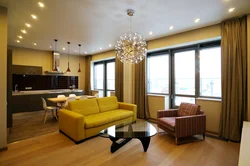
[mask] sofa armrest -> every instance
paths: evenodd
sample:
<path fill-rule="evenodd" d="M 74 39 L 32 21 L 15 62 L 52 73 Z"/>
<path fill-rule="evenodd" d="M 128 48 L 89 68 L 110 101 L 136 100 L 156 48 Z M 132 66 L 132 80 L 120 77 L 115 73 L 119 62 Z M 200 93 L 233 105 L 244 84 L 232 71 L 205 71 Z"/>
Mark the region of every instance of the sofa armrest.
<path fill-rule="evenodd" d="M 168 110 L 158 110 L 157 113 L 157 118 L 168 117 L 176 117 L 177 115 L 177 113 L 178 109 L 170 109 Z"/>
<path fill-rule="evenodd" d="M 85 138 L 85 130 L 84 123 L 85 125 L 84 116 L 75 112 L 65 109 L 61 109 L 59 112 L 59 130 L 60 130 L 70 137 L 76 141 L 79 141 Z"/>
<path fill-rule="evenodd" d="M 137 119 L 137 105 L 133 104 L 126 103 L 120 102 L 118 102 L 119 106 L 119 109 L 123 109 L 133 111 L 133 115 L 134 113 L 133 117 L 133 121 L 136 121 Z"/>
<path fill-rule="evenodd" d="M 189 136 L 197 134 L 205 134 L 206 128 L 206 115 L 204 114 L 200 114 L 202 115 L 184 116 L 180 117 L 176 117 L 175 128 L 176 137 L 178 138 L 182 137 Z"/>

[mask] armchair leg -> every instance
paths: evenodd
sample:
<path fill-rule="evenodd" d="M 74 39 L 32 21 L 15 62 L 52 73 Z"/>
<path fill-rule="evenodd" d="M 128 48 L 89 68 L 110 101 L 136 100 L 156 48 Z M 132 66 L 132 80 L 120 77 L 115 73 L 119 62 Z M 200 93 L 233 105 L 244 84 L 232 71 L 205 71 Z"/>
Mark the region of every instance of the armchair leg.
<path fill-rule="evenodd" d="M 176 136 L 175 140 L 177 146 L 178 144 L 178 138 Z"/>

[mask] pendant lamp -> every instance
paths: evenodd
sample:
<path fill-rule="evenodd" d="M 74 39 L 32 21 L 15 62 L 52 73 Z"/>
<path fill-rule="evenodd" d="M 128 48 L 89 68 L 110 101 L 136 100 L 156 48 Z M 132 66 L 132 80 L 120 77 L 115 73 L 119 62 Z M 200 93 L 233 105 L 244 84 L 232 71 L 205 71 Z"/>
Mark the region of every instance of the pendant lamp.
<path fill-rule="evenodd" d="M 66 73 L 72 72 L 71 71 L 69 65 L 69 50 L 70 52 L 69 48 L 70 42 L 67 42 L 68 46 L 68 67 L 66 71 Z"/>
<path fill-rule="evenodd" d="M 81 44 L 77 45 L 79 46 L 79 67 L 78 72 L 81 72 L 80 65 L 80 50 Z"/>
<path fill-rule="evenodd" d="M 58 72 L 57 63 L 56 59 L 54 62 L 54 66 L 53 71 L 54 71 Z M 52 54 L 56 54 L 57 44 L 57 39 L 54 39 L 55 43 L 54 44 L 54 53 Z"/>

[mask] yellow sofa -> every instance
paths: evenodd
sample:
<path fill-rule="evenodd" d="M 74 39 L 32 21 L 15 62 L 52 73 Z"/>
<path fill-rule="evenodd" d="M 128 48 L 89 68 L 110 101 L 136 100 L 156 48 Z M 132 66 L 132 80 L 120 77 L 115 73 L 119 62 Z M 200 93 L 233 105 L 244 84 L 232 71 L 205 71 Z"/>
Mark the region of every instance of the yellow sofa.
<path fill-rule="evenodd" d="M 81 142 L 87 138 L 97 135 L 100 131 L 113 125 L 120 123 L 124 123 L 128 124 L 136 121 L 137 117 L 137 106 L 133 104 L 118 102 L 115 96 L 99 98 L 94 99 L 78 100 L 72 101 L 68 103 L 67 109 L 61 109 L 59 112 L 59 131 L 65 134 L 77 143 Z"/>

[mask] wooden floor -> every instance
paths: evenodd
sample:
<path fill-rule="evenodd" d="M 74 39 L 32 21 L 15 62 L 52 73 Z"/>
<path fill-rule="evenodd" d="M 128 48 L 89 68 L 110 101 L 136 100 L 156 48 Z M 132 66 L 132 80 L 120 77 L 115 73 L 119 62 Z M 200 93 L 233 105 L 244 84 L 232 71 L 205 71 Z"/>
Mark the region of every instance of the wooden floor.
<path fill-rule="evenodd" d="M 189 143 L 177 146 L 176 147 L 174 138 L 165 133 L 158 134 L 151 139 L 151 142 L 147 152 L 144 152 L 141 144 L 139 140 L 135 139 L 132 140 L 113 154 L 109 153 L 111 143 L 109 138 L 95 137 L 77 145 L 61 133 L 57 132 L 32 138 L 14 143 L 8 145 L 8 150 L 0 153 L 0 166 L 10 165 L 13 166 L 17 165 L 24 166 L 34 165 L 39 166 L 51 165 L 56 166 L 60 166 L 64 165 L 73 166 L 77 165 L 82 166 L 95 166 L 99 165 L 104 166 L 127 166 L 125 165 L 132 166 L 138 165 L 145 166 L 219 166 L 237 166 L 239 155 L 239 150 L 240 144 L 238 143 L 227 142 L 207 137 L 205 141 Z"/>
<path fill-rule="evenodd" d="M 38 136 L 58 131 L 58 123 L 50 112 L 48 112 L 48 115 L 47 120 L 45 124 L 43 122 L 44 110 L 41 111 L 27 112 L 13 114 L 13 124 L 12 128 L 8 133 L 8 143 L 11 143 L 17 141 L 23 140 L 29 138 Z"/>

